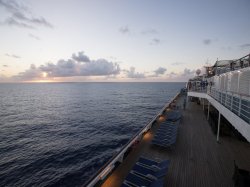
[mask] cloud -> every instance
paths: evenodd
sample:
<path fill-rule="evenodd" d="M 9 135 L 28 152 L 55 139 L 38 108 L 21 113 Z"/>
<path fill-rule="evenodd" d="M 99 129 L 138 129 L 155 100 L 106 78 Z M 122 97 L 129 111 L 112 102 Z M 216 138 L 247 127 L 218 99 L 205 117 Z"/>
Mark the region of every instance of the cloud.
<path fill-rule="evenodd" d="M 246 43 L 239 46 L 241 49 L 246 49 L 250 48 L 250 43 Z"/>
<path fill-rule="evenodd" d="M 22 58 L 20 56 L 13 54 L 9 54 L 7 53 L 4 55 L 9 57 L 16 58 Z"/>
<path fill-rule="evenodd" d="M 176 66 L 184 64 L 183 62 L 175 62 L 170 65 L 172 65 Z"/>
<path fill-rule="evenodd" d="M 90 62 L 90 61 L 89 57 L 85 55 L 83 51 L 78 52 L 78 54 L 77 56 L 74 52 L 72 55 L 72 59 L 73 59 L 78 62 Z"/>
<path fill-rule="evenodd" d="M 13 12 L 24 11 L 28 11 L 28 8 L 26 6 L 19 4 L 14 0 L 0 0 L 0 6 L 1 6 L 5 7 L 8 11 Z"/>
<path fill-rule="evenodd" d="M 159 45 L 161 42 L 161 40 L 157 38 L 155 38 L 151 40 L 150 45 Z"/>
<path fill-rule="evenodd" d="M 145 77 L 144 73 L 140 73 L 135 71 L 135 67 L 130 67 L 130 70 L 124 70 L 128 78 L 145 78 Z"/>
<path fill-rule="evenodd" d="M 154 71 L 154 72 L 156 76 L 161 75 L 162 75 L 168 70 L 166 68 L 160 67 L 159 68 Z"/>
<path fill-rule="evenodd" d="M 119 32 L 123 34 L 127 34 L 131 32 L 128 26 L 124 26 L 120 28 L 119 31 Z"/>
<path fill-rule="evenodd" d="M 9 66 L 7 65 L 3 65 L 4 68 L 5 66 L 5 68 Z"/>
<path fill-rule="evenodd" d="M 34 27 L 28 24 L 21 22 L 18 21 L 11 17 L 10 17 L 6 19 L 4 23 L 1 23 L 1 25 L 5 24 L 4 25 L 14 26 L 21 27 L 25 28 L 34 29 Z"/>
<path fill-rule="evenodd" d="M 204 45 L 210 45 L 212 42 L 212 40 L 210 39 L 204 39 L 203 42 Z"/>
<path fill-rule="evenodd" d="M 186 68 L 181 72 L 177 73 L 176 72 L 172 72 L 168 74 L 167 75 L 168 80 L 177 81 L 181 81 L 185 82 L 189 79 L 195 76 L 196 69 L 195 71 L 193 68 L 193 70 Z"/>
<path fill-rule="evenodd" d="M 195 76 L 194 75 L 196 71 L 197 70 L 193 70 L 186 68 L 183 70 L 183 73 L 181 75 L 185 77 L 191 76 Z"/>
<path fill-rule="evenodd" d="M 48 63 L 44 65 L 40 65 L 39 68 L 32 64 L 29 69 L 25 70 L 25 71 L 18 74 L 15 78 L 21 80 L 29 80 L 40 79 L 44 76 L 52 78 L 55 77 L 64 77 L 85 76 L 103 76 L 116 75 L 120 73 L 120 68 L 119 64 L 105 60 L 105 59 L 90 60 L 87 62 L 80 61 L 76 61 L 75 59 L 71 59 L 65 60 L 61 59 L 56 63 Z M 78 56 L 73 54 L 72 57 L 77 57 L 76 59 L 79 60 L 83 60 L 79 57 L 82 57 L 83 53 L 84 52 L 78 52 Z"/>
<path fill-rule="evenodd" d="M 37 68 L 34 64 L 31 64 L 29 69 L 25 71 L 20 73 L 16 76 L 11 77 L 14 78 L 15 80 L 15 78 L 23 80 L 33 80 L 31 79 L 42 77 L 42 73 L 41 69 Z"/>
<path fill-rule="evenodd" d="M 34 39 L 39 40 L 41 39 L 37 36 L 30 33 L 29 32 L 28 36 Z"/>
<path fill-rule="evenodd" d="M 11 14 L 9 18 L 8 16 L 2 24 L 13 26 L 21 27 L 26 28 L 34 28 L 37 26 L 41 26 L 49 28 L 53 28 L 53 25 L 46 20 L 45 18 L 41 17 L 36 17 L 34 16 L 29 8 L 25 6 L 21 5 L 14 0 L 0 0 L 0 6 L 1 6 L 5 8 L 7 12 Z"/>
<path fill-rule="evenodd" d="M 159 32 L 157 30 L 153 29 L 145 29 L 147 30 L 143 30 L 141 33 L 141 34 L 146 35 L 156 34 Z"/>

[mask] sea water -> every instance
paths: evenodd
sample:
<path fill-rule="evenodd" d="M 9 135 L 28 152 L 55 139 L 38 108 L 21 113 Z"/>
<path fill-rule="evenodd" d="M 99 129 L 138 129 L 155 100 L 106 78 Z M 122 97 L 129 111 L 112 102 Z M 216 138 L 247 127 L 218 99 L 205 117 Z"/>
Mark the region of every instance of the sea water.
<path fill-rule="evenodd" d="M 80 186 L 87 180 L 120 149 L 127 143 L 129 139 L 151 120 L 160 110 L 164 105 L 176 95 L 185 84 L 183 83 L 26 83 L 19 84 L 0 84 L 0 186 Z"/>

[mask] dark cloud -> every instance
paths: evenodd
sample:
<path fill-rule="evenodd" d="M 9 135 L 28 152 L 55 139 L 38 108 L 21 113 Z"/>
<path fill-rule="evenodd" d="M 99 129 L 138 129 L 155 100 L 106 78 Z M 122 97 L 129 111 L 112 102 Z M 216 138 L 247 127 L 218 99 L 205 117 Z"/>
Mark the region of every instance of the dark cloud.
<path fill-rule="evenodd" d="M 22 58 L 20 56 L 13 54 L 9 54 L 7 53 L 4 55 L 9 57 L 16 58 Z"/>
<path fill-rule="evenodd" d="M 32 24 L 34 24 L 43 26 L 53 28 L 53 26 L 46 20 L 44 19 L 46 18 L 40 17 L 39 18 L 33 17 L 28 17 L 24 14 L 20 12 L 15 12 L 14 14 L 13 12 L 13 17 L 17 19 L 18 20 Z"/>
<path fill-rule="evenodd" d="M 194 76 L 194 75 L 196 71 L 197 70 L 192 70 L 187 68 L 186 67 L 181 75 L 185 77 Z"/>
<path fill-rule="evenodd" d="M 184 64 L 183 62 L 175 62 L 170 65 L 172 65 L 176 66 Z"/>
<path fill-rule="evenodd" d="M 151 40 L 150 45 L 157 45 L 161 43 L 161 40 L 157 38 L 155 38 Z"/>
<path fill-rule="evenodd" d="M 4 23 L 0 23 L 3 24 L 11 26 L 15 26 L 25 28 L 34 29 L 34 27 L 30 25 L 23 22 L 20 22 L 11 17 L 10 17 L 6 19 Z"/>
<path fill-rule="evenodd" d="M 38 68 L 33 64 L 31 64 L 29 69 L 24 71 L 24 72 L 19 73 L 17 76 L 13 76 L 14 80 L 16 77 L 17 79 L 26 80 L 33 80 L 31 79 L 42 77 L 42 72 L 40 68 Z"/>
<path fill-rule="evenodd" d="M 12 0 L 0 0 L 0 6 L 4 7 L 11 15 L 10 17 L 6 18 L 3 24 L 7 25 L 20 27 L 27 28 L 35 28 L 35 26 L 45 26 L 43 27 L 53 28 L 52 24 L 48 22 L 45 18 L 41 17 L 34 17 L 31 11 L 28 7 L 22 5 L 16 1 Z"/>
<path fill-rule="evenodd" d="M 3 65 L 4 68 L 5 66 L 5 68 L 9 66 L 7 65 Z"/>
<path fill-rule="evenodd" d="M 127 34 L 130 33 L 130 30 L 128 26 L 124 26 L 120 28 L 119 31 L 120 32 L 123 34 Z"/>
<path fill-rule="evenodd" d="M 203 42 L 204 45 L 210 45 L 212 42 L 212 40 L 210 39 L 204 39 Z"/>
<path fill-rule="evenodd" d="M 144 35 L 158 34 L 156 33 L 158 33 L 158 31 L 154 29 L 145 29 L 147 30 L 143 30 L 141 33 Z"/>
<path fill-rule="evenodd" d="M 169 74 L 173 76 L 178 75 L 177 73 L 173 72 L 172 72 Z"/>
<path fill-rule="evenodd" d="M 179 73 L 172 72 L 168 74 L 167 75 L 168 79 L 175 81 L 186 81 L 190 78 L 194 77 L 195 75 L 196 70 L 193 70 L 186 68 L 181 72 Z"/>
<path fill-rule="evenodd" d="M 85 55 L 83 51 L 80 52 L 79 51 L 77 56 L 74 52 L 72 55 L 72 59 L 73 59 L 78 62 L 90 62 L 90 61 L 89 57 Z"/>
<path fill-rule="evenodd" d="M 166 68 L 160 67 L 159 68 L 154 71 L 154 72 L 156 76 L 161 75 L 162 75 L 168 70 Z"/>
<path fill-rule="evenodd" d="M 246 49 L 250 48 L 250 43 L 245 43 L 247 44 L 243 44 L 239 46 L 241 49 Z"/>
<path fill-rule="evenodd" d="M 128 78 L 145 78 L 145 77 L 144 73 L 140 73 L 135 71 L 135 67 L 130 67 L 130 70 L 124 70 Z"/>
<path fill-rule="evenodd" d="M 39 40 L 40 40 L 40 37 L 37 36 L 30 33 L 29 32 L 28 36 L 34 39 Z"/>
<path fill-rule="evenodd" d="M 35 65 L 31 65 L 29 69 L 23 72 L 19 73 L 20 74 L 14 77 L 23 80 L 29 80 L 42 78 L 44 73 L 46 73 L 47 77 L 64 77 L 85 76 L 101 76 L 116 75 L 120 73 L 120 68 L 119 64 L 102 59 L 94 60 L 89 60 L 88 62 L 78 61 L 71 59 L 66 60 L 60 59 L 56 64 L 52 63 L 48 63 L 44 65 L 37 67 Z M 79 51 L 78 56 L 74 55 L 77 57 L 81 56 L 79 54 L 83 54 L 84 53 Z"/>
<path fill-rule="evenodd" d="M 3 6 L 4 7 L 9 11 L 13 13 L 21 11 L 29 11 L 27 7 L 23 5 L 19 4 L 14 0 L 0 0 L 0 6 Z"/>

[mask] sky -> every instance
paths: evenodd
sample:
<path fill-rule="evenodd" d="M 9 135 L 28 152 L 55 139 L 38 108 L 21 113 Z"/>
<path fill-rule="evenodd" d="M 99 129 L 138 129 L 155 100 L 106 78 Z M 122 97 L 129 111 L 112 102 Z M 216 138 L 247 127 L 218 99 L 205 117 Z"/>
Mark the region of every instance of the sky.
<path fill-rule="evenodd" d="M 37 1 L 27 0 L 0 0 L 0 82 L 95 82 L 176 82 L 185 81 L 194 76 L 197 69 L 201 69 L 205 65 L 213 65 L 216 60 L 237 59 L 250 53 L 250 0 L 244 0 L 129 0 L 41 0 Z"/>

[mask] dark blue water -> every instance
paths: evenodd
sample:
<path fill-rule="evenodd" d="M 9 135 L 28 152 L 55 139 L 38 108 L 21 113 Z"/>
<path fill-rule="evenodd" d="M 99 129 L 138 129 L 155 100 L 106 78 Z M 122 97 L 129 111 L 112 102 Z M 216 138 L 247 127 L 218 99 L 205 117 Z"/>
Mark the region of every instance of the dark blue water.
<path fill-rule="evenodd" d="M 42 83 L 34 84 L 0 84 L 0 186 L 80 186 L 104 164 L 118 150 L 161 109 L 184 85 L 184 83 Z"/>

